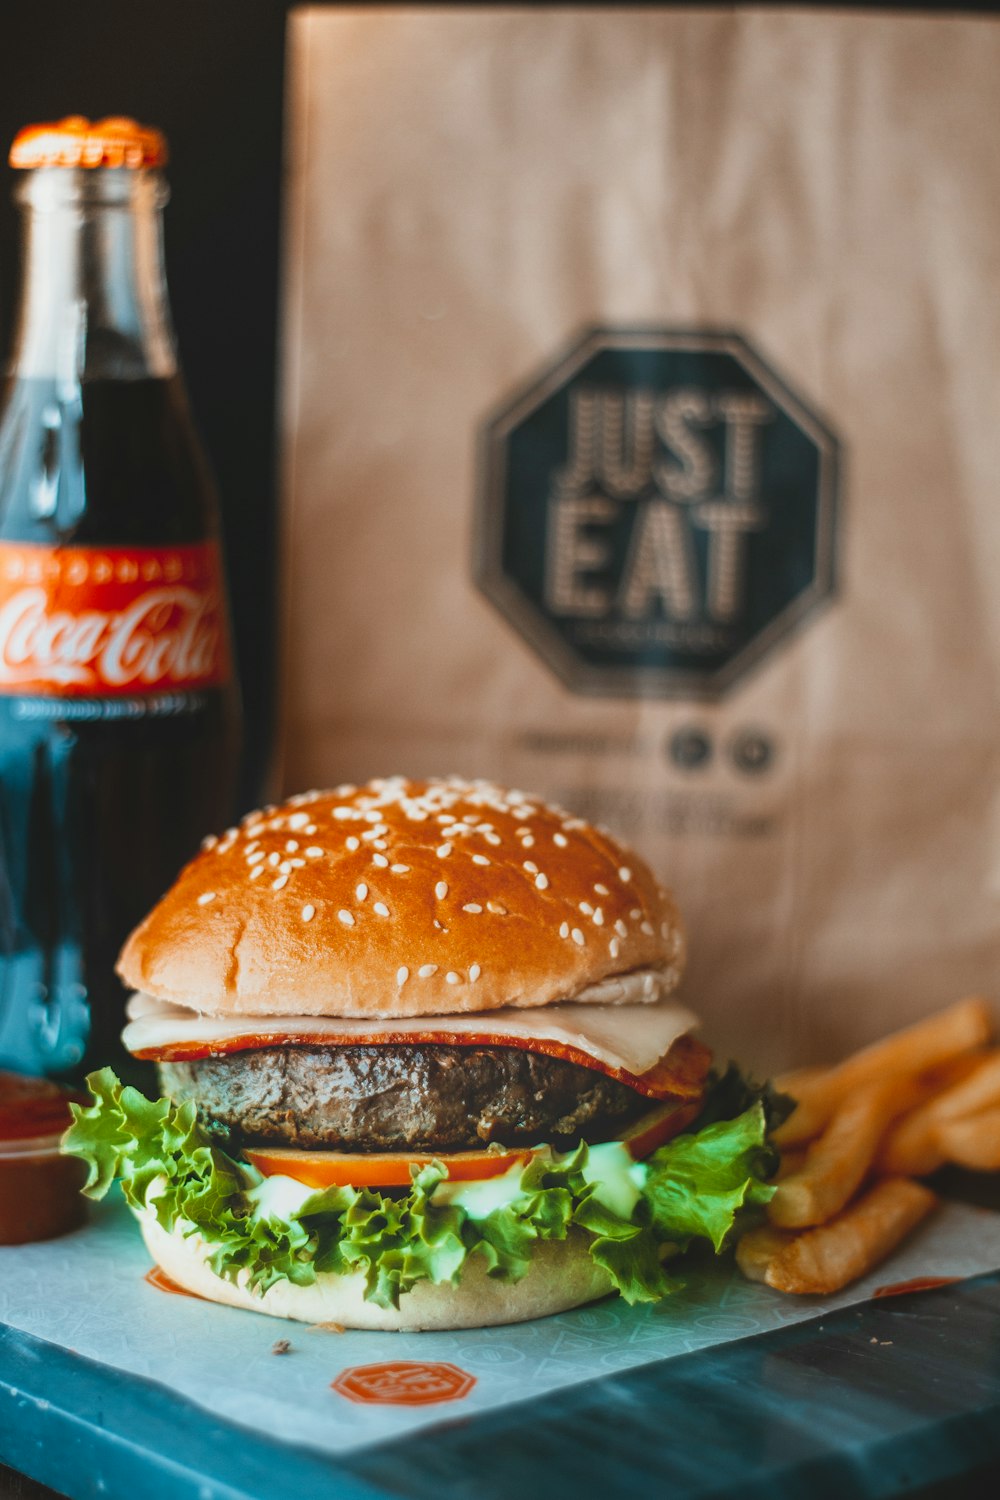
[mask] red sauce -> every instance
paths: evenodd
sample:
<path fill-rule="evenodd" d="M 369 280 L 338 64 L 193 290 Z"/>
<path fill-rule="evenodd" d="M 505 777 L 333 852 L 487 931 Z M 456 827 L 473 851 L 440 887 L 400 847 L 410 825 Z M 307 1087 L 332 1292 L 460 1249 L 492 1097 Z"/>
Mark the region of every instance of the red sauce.
<path fill-rule="evenodd" d="M 436 1032 L 430 1028 L 416 1032 L 394 1033 L 390 1031 L 347 1040 L 349 1045 L 414 1045 L 418 1043 L 478 1047 L 508 1047 L 557 1057 L 589 1068 L 621 1081 L 642 1095 L 658 1099 L 675 1098 L 700 1099 L 712 1056 L 707 1046 L 691 1035 L 684 1035 L 675 1042 L 663 1059 L 641 1075 L 612 1067 L 582 1051 L 553 1040 L 521 1038 L 486 1032 L 479 1034 Z M 338 1046 L 337 1038 L 325 1034 L 249 1033 L 208 1043 L 179 1043 L 136 1051 L 135 1055 L 142 1060 L 187 1061 L 273 1046 L 297 1045 Z"/>
<path fill-rule="evenodd" d="M 70 1123 L 69 1102 L 79 1097 L 49 1081 L 0 1071 L 0 1244 L 19 1244 L 56 1237 L 84 1223 L 85 1205 L 79 1191 L 87 1173 L 81 1161 L 59 1154 L 59 1138 Z"/>
<path fill-rule="evenodd" d="M 205 1300 L 197 1294 L 182 1287 L 171 1278 L 158 1265 L 151 1268 L 145 1275 L 143 1279 L 151 1286 L 163 1292 L 171 1294 L 191 1297 L 197 1300 Z"/>
<path fill-rule="evenodd" d="M 944 1277 L 919 1277 L 897 1283 L 883 1285 L 875 1289 L 873 1293 L 873 1298 L 883 1298 L 921 1292 L 953 1284 L 962 1278 L 946 1276 Z"/>

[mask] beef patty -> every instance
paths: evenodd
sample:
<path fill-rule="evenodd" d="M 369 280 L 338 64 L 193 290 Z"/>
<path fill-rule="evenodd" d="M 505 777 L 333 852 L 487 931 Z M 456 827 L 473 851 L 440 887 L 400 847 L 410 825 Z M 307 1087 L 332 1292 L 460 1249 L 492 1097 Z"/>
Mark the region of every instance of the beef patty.
<path fill-rule="evenodd" d="M 509 1047 L 461 1047 L 425 1044 L 389 1046 L 274 1047 L 158 1066 L 163 1087 L 175 1100 L 196 1099 L 201 1120 L 214 1132 L 231 1134 L 236 1145 L 267 1142 L 300 1147 L 344 1147 L 373 1150 L 412 1149 L 446 1151 L 479 1147 L 494 1141 L 507 1144 L 605 1139 L 648 1110 L 651 1102 L 618 1080 L 568 1061 Z"/>

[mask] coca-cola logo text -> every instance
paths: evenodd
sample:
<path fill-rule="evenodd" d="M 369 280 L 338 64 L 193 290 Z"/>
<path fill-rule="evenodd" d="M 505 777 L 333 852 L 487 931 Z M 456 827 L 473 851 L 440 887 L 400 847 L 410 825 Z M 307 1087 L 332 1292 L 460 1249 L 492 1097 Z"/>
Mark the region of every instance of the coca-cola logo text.
<path fill-rule="evenodd" d="M 0 615 L 0 690 L 95 696 L 199 686 L 223 680 L 228 666 L 218 558 L 213 545 L 176 549 L 162 559 L 159 577 L 182 576 L 185 581 L 150 587 L 149 548 L 119 561 L 115 569 L 84 568 L 85 549 L 54 549 L 49 558 L 59 565 L 27 570 L 20 565 L 26 548 L 0 543 Z"/>

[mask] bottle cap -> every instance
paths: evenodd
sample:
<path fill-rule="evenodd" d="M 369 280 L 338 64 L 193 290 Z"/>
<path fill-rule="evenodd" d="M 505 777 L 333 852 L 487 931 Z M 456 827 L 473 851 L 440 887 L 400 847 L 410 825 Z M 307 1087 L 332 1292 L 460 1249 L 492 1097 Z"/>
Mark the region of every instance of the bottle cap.
<path fill-rule="evenodd" d="M 83 116 L 68 116 L 60 121 L 26 126 L 18 132 L 11 147 L 8 161 L 12 167 L 22 169 L 47 167 L 96 168 L 106 167 L 138 169 L 164 166 L 168 156 L 166 138 L 157 128 L 142 125 L 130 117 L 108 117 L 94 122 Z"/>

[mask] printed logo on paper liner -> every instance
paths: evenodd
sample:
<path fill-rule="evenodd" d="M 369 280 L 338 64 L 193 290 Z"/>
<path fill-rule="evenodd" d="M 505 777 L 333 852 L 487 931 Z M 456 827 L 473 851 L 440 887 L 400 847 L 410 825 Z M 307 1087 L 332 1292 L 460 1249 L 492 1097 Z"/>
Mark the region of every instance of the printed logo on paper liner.
<path fill-rule="evenodd" d="M 392 1361 L 347 1368 L 332 1383 L 332 1389 L 348 1399 L 361 1404 L 420 1406 L 461 1399 L 469 1393 L 476 1383 L 475 1377 L 449 1362 L 405 1361 Z"/>
<path fill-rule="evenodd" d="M 476 539 L 476 577 L 481 589 L 570 689 L 583 694 L 718 699 L 752 666 L 782 642 L 834 591 L 838 442 L 831 430 L 737 333 L 595 329 L 586 333 L 488 420 L 481 437 L 481 476 Z"/>

